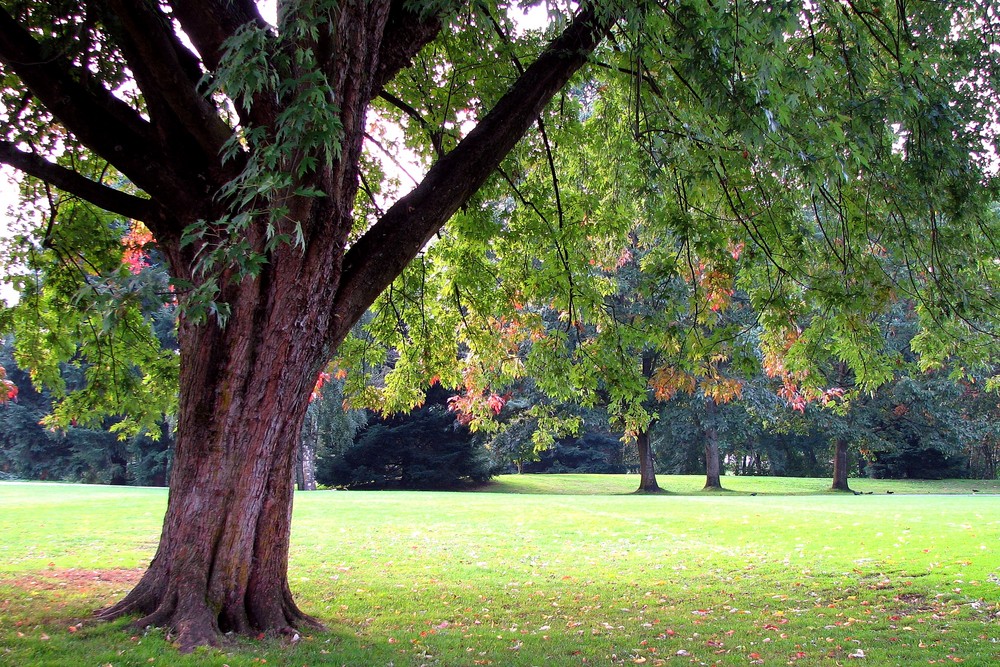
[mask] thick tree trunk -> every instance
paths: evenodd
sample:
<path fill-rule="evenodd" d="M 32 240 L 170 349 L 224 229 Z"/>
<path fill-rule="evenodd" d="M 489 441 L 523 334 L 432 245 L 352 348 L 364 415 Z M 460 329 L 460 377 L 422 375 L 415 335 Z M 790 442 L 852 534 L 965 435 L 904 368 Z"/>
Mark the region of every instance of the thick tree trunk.
<path fill-rule="evenodd" d="M 295 606 L 286 580 L 293 488 L 293 466 L 298 439 L 315 378 L 326 357 L 315 336 L 291 335 L 298 326 L 308 326 L 310 318 L 301 310 L 309 300 L 293 297 L 283 303 L 276 288 L 258 309 L 257 317 L 232 317 L 224 330 L 216 326 L 181 326 L 181 404 L 169 499 L 158 551 L 141 581 L 125 599 L 97 615 L 107 619 L 134 613 L 143 614 L 137 626 L 164 626 L 175 632 L 182 650 L 216 642 L 220 632 L 288 634 L 299 628 L 320 626 Z"/>
<path fill-rule="evenodd" d="M 653 454 L 649 438 L 649 431 L 648 428 L 638 434 L 636 440 L 640 469 L 640 483 L 637 492 L 642 493 L 655 493 L 661 491 L 656 479 Z"/>
<path fill-rule="evenodd" d="M 842 438 L 838 438 L 835 443 L 832 490 L 843 491 L 851 491 L 848 482 L 848 443 L 846 439 Z"/>
<path fill-rule="evenodd" d="M 718 440 L 718 433 L 713 421 L 716 410 L 715 402 L 711 399 L 706 399 L 706 411 L 708 418 L 703 426 L 703 430 L 706 470 L 706 482 L 704 488 L 706 490 L 714 489 L 718 490 L 723 488 L 721 484 L 721 470 Z"/>

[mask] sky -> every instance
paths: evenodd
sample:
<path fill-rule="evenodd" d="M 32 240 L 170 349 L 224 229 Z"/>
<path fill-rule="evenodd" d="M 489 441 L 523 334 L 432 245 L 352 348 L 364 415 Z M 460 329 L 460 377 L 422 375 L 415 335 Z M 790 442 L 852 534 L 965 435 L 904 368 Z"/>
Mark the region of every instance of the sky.
<path fill-rule="evenodd" d="M 12 180 L 12 170 L 5 167 L 0 167 L 0 239 L 6 240 L 10 233 L 9 229 L 10 217 L 7 210 L 17 202 L 17 189 Z M 5 282 L 0 282 L 0 298 L 10 304 L 14 303 L 17 298 L 17 294 L 12 287 Z M 3 277 L 6 278 L 6 272 Z"/>

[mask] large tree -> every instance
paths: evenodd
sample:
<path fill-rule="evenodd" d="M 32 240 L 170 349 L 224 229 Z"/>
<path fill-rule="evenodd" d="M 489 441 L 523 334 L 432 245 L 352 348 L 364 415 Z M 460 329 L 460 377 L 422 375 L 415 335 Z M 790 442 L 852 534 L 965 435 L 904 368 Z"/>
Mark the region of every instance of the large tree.
<path fill-rule="evenodd" d="M 512 29 L 505 2 L 444 0 L 279 1 L 276 25 L 267 23 L 252 0 L 57 2 L 5 0 L 0 7 L 0 53 L 6 121 L 0 159 L 45 184 L 39 245 L 50 248 L 71 211 L 74 230 L 60 244 L 83 243 L 110 223 L 94 207 L 146 224 L 170 268 L 181 304 L 177 436 L 169 502 L 157 554 L 136 589 L 101 617 L 140 613 L 139 623 L 173 627 L 183 648 L 216 641 L 220 632 L 282 632 L 316 623 L 293 603 L 286 576 L 295 446 L 315 379 L 365 311 L 457 212 L 461 220 L 431 250 L 451 254 L 449 291 L 459 303 L 473 292 L 461 272 L 485 278 L 481 302 L 497 305 L 506 294 L 476 260 L 505 242 L 511 277 L 520 272 L 532 297 L 550 288 L 549 306 L 566 315 L 567 332 L 539 346 L 534 365 L 548 368 L 549 381 L 593 393 L 596 380 L 557 361 L 572 328 L 605 309 L 603 287 L 576 283 L 588 261 L 582 239 L 602 239 L 619 252 L 632 226 L 614 206 L 636 193 L 653 231 L 646 240 L 678 235 L 685 243 L 664 249 L 655 263 L 676 272 L 684 256 L 723 257 L 732 241 L 745 242 L 756 259 L 742 278 L 773 336 L 785 336 L 804 284 L 819 286 L 819 305 L 848 313 L 834 322 L 834 340 L 851 356 L 850 332 L 864 327 L 864 314 L 893 288 L 880 277 L 884 248 L 901 231 L 896 261 L 912 261 L 909 289 L 941 295 L 942 248 L 975 255 L 991 236 L 984 210 L 983 142 L 994 143 L 986 101 L 997 86 L 996 62 L 979 35 L 997 29 L 998 18 L 990 3 L 718 2 L 694 0 L 546 3 L 556 14 L 548 43 Z M 404 388 L 439 364 L 455 379 L 454 319 L 474 316 L 468 300 L 449 318 L 422 299 L 402 330 L 420 353 L 399 357 L 386 384 Z M 389 205 L 381 171 L 363 152 L 366 134 L 381 145 L 373 109 L 398 126 L 429 169 L 413 190 Z M 561 148 L 613 137 L 621 162 L 602 156 L 574 175 L 577 197 L 562 199 L 559 178 Z M 984 257 L 948 273 L 950 286 L 971 286 L 982 270 L 997 271 Z M 400 293 L 419 291 L 436 279 L 421 261 L 404 277 Z M 539 130 L 493 181 L 490 176 L 534 126 Z M 645 413 L 622 393 L 617 402 L 636 421 Z M 588 61 L 588 79 L 566 86 Z M 643 383 L 627 383 L 636 396 L 646 396 Z M 70 252 L 58 257 L 89 272 Z M 498 210 L 521 212 L 503 221 Z"/>
<path fill-rule="evenodd" d="M 278 26 L 268 25 L 253 1 L 178 2 L 5 2 L 0 11 L 0 47 L 8 125 L 0 159 L 72 196 L 147 225 L 186 296 L 189 310 L 179 319 L 180 399 L 170 497 L 158 551 L 142 580 L 124 600 L 100 614 L 104 619 L 139 612 L 142 624 L 175 627 L 182 648 L 216 641 L 220 631 L 281 632 L 315 623 L 294 604 L 286 578 L 295 444 L 317 375 L 363 312 L 445 222 L 476 191 L 608 31 L 622 8 L 584 4 L 564 29 L 482 114 L 475 129 L 433 165 L 419 186 L 369 224 L 355 220 L 355 207 L 369 106 L 455 14 L 459 3 L 367 1 L 279 3 Z"/>

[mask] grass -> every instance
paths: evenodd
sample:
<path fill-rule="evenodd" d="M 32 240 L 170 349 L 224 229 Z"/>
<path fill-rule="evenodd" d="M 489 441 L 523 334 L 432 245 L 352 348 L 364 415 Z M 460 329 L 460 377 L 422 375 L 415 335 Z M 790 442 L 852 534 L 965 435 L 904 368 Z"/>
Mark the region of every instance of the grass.
<path fill-rule="evenodd" d="M 89 619 L 90 610 L 115 601 L 133 584 L 154 551 L 167 495 L 163 490 L 28 483 L 0 483 L 0 664 L 21 665 L 409 665 L 837 665 L 996 664 L 1000 659 L 1000 502 L 997 483 L 953 481 L 934 483 L 852 480 L 852 486 L 872 496 L 827 493 L 824 480 L 723 478 L 727 493 L 699 494 L 701 477 L 660 477 L 671 495 L 630 495 L 637 478 L 569 475 L 505 477 L 481 493 L 316 492 L 297 495 L 289 579 L 301 606 L 327 623 L 330 629 L 297 642 L 233 640 L 222 648 L 180 657 L 161 632 L 137 633 L 121 622 L 103 625 Z"/>
<path fill-rule="evenodd" d="M 481 492 L 532 494 L 620 495 L 634 493 L 638 486 L 638 477 L 634 475 L 539 474 L 535 475 L 507 475 L 480 489 Z M 964 494 L 973 493 L 1000 494 L 1000 480 L 876 480 L 866 479 L 850 479 L 851 488 L 861 493 L 884 494 Z M 722 477 L 723 493 L 770 495 L 804 495 L 830 492 L 830 479 L 771 477 L 729 477 Z M 705 479 L 703 475 L 662 475 L 657 478 L 660 486 L 666 493 L 681 494 L 698 494 L 703 488 Z"/>

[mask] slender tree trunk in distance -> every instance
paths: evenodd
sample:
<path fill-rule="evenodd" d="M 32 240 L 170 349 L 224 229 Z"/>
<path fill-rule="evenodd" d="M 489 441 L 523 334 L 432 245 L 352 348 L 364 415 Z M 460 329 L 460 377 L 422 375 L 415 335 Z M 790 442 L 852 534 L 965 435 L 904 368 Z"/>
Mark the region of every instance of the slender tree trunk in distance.
<path fill-rule="evenodd" d="M 703 426 L 704 443 L 706 466 L 706 482 L 703 490 L 722 490 L 720 456 L 718 442 L 718 433 L 712 421 L 716 411 L 715 401 L 707 397 L 705 404 L 708 417 L 708 424 Z"/>
<path fill-rule="evenodd" d="M 302 480 L 299 489 L 307 491 L 313 491 L 317 489 L 317 484 L 315 474 L 315 463 L 316 455 L 315 440 L 302 441 L 301 458 L 301 462 Z"/>
<path fill-rule="evenodd" d="M 649 433 L 652 425 L 647 425 L 636 437 L 637 452 L 639 460 L 640 483 L 636 493 L 656 493 L 661 491 L 656 479 L 653 453 L 650 444 Z M 644 350 L 641 357 L 641 366 L 642 374 L 647 380 L 652 377 L 656 364 L 655 353 L 649 350 Z"/>
<path fill-rule="evenodd" d="M 653 454 L 649 438 L 649 429 L 647 428 L 637 434 L 636 439 L 640 469 L 640 482 L 637 493 L 656 493 L 661 491 L 656 479 Z"/>
<path fill-rule="evenodd" d="M 833 465 L 833 475 L 832 490 L 843 491 L 851 491 L 848 482 L 848 453 L 849 449 L 847 440 L 843 438 L 837 438 L 835 442 Z"/>
<path fill-rule="evenodd" d="M 296 475 L 299 490 L 316 490 L 315 468 L 316 460 L 316 445 L 318 437 L 318 415 L 315 410 L 307 410 L 305 421 L 300 441 L 297 459 L 297 468 Z"/>

